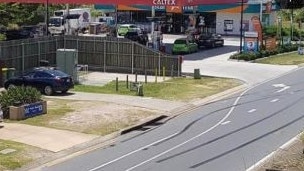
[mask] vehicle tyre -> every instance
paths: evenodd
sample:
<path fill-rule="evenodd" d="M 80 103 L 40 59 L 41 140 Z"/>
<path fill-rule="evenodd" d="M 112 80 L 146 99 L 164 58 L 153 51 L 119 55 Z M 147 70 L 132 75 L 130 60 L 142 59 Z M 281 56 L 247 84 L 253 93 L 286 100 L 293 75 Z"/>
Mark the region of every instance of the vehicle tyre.
<path fill-rule="evenodd" d="M 49 96 L 53 94 L 53 88 L 50 86 L 48 85 L 44 87 L 43 92 L 44 94 Z"/>
<path fill-rule="evenodd" d="M 16 87 L 17 86 L 11 83 L 7 86 L 7 89 L 11 89 Z"/>
<path fill-rule="evenodd" d="M 212 43 L 212 46 L 210 47 L 215 48 L 216 47 L 215 43 Z"/>

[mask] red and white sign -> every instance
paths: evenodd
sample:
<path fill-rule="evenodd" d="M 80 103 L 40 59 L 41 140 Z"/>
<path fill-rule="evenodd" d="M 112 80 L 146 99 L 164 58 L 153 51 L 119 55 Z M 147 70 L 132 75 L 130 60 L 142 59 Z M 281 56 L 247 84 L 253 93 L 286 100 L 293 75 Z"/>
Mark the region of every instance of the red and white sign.
<path fill-rule="evenodd" d="M 160 5 L 167 6 L 168 5 L 169 6 L 173 6 L 177 5 L 176 2 L 176 0 L 153 0 L 153 5 L 158 5 L 156 6 Z"/>
<path fill-rule="evenodd" d="M 43 4 L 47 2 L 51 4 L 95 4 L 116 5 L 148 5 L 155 6 L 153 5 L 172 6 L 188 6 L 203 5 L 207 5 L 228 4 L 232 4 L 239 3 L 239 0 L 0 0 L 0 3 L 18 2 L 21 3 L 41 3 Z M 244 0 L 244 4 L 245 3 L 249 0 Z"/>

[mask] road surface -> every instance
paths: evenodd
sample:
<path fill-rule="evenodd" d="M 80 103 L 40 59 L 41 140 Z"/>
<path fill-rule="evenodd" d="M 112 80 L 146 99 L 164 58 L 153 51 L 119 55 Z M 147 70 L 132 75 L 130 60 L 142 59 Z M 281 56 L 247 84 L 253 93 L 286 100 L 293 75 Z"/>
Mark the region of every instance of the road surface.
<path fill-rule="evenodd" d="M 247 169 L 289 140 L 295 136 L 303 129 L 304 117 L 303 111 L 304 97 L 303 87 L 304 69 L 302 68 L 282 76 L 255 86 L 239 94 L 208 104 L 199 107 L 189 112 L 172 119 L 163 124 L 159 123 L 151 127 L 124 135 L 116 139 L 114 143 L 107 147 L 95 150 L 54 165 L 45 166 L 42 170 L 61 171 L 73 170 L 86 171 L 108 171 L 129 171 L 133 170 L 140 171 L 144 170 L 159 171 L 175 170 L 177 171 L 196 170 L 200 171 L 204 170 L 217 171 L 243 171 Z"/>

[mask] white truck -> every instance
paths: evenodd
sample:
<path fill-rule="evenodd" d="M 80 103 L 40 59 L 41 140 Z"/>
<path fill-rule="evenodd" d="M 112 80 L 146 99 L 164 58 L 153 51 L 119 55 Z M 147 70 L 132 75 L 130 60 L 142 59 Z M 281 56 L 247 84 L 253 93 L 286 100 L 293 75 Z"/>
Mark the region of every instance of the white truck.
<path fill-rule="evenodd" d="M 91 12 L 90 8 L 79 8 L 75 9 L 63 10 L 54 11 L 54 16 L 50 17 L 48 30 L 51 35 L 69 34 L 76 33 L 82 31 L 87 28 L 88 28 L 89 24 L 91 21 Z"/>

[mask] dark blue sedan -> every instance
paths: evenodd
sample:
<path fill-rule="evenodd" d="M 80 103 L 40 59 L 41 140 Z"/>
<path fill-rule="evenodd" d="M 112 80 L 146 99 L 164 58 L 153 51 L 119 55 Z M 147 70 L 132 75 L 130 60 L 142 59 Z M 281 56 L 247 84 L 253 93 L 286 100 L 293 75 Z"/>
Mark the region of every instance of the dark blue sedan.
<path fill-rule="evenodd" d="M 17 86 L 29 86 L 37 88 L 42 93 L 46 95 L 51 95 L 55 92 L 58 92 L 65 93 L 70 89 L 74 87 L 74 83 L 72 77 L 69 75 L 59 70 L 47 68 L 37 68 L 20 76 L 9 78 L 4 84 L 5 89 L 6 89 Z"/>

